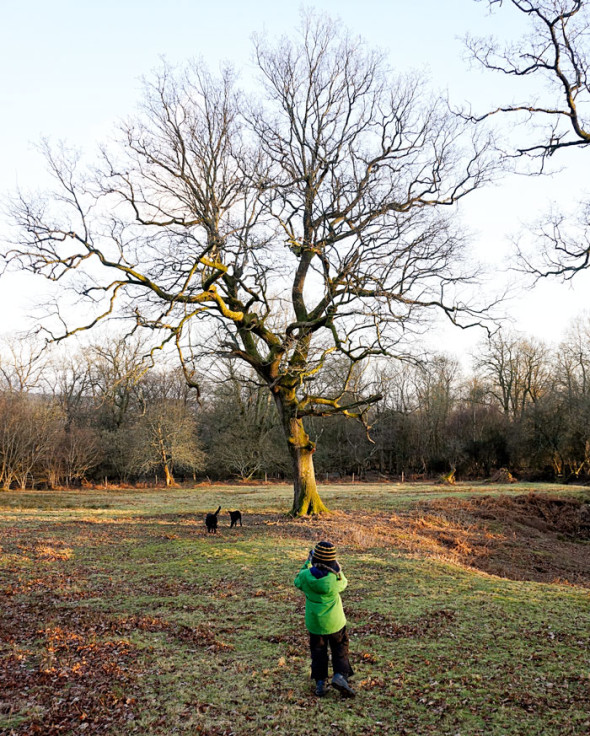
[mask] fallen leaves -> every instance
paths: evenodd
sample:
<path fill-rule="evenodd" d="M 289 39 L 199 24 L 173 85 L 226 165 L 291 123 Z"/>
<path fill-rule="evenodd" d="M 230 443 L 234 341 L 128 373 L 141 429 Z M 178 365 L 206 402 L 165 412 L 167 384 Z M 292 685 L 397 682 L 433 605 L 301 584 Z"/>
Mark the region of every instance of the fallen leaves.
<path fill-rule="evenodd" d="M 442 630 L 452 624 L 456 616 L 455 611 L 440 609 L 423 615 L 411 622 L 404 624 L 400 624 L 391 616 L 375 612 L 361 614 L 364 619 L 368 619 L 368 623 L 354 626 L 354 632 L 355 636 L 368 635 L 374 635 L 389 639 L 398 639 L 440 634 Z"/>
<path fill-rule="evenodd" d="M 215 652 L 232 650 L 232 646 L 220 640 L 211 626 L 187 626 L 155 616 L 125 615 L 121 616 L 107 615 L 89 608 L 56 606 L 52 599 L 39 597 L 27 604 L 11 596 L 0 612 L 0 641 L 3 645 L 0 660 L 0 679 L 3 695 L 0 713 L 11 718 L 10 736 L 28 736 L 62 734 L 83 726 L 87 733 L 111 733 L 118 729 L 117 724 L 127 724 L 135 720 L 138 703 L 136 691 L 145 666 L 136 647 L 129 638 L 133 631 L 163 632 L 169 640 Z"/>

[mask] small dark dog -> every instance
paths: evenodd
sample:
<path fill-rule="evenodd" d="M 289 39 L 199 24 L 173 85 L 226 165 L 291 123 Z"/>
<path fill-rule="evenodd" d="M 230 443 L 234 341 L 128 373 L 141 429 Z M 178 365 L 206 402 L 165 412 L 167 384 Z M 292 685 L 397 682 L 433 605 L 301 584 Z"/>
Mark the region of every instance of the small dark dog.
<path fill-rule="evenodd" d="M 206 525 L 208 533 L 216 533 L 218 524 L 218 515 L 221 509 L 220 505 L 216 512 L 207 514 L 205 520 Z"/>
<path fill-rule="evenodd" d="M 236 526 L 237 526 L 238 521 L 241 527 L 242 525 L 242 516 L 240 511 L 238 510 L 234 510 L 236 511 L 229 511 L 231 521 L 230 528 Z"/>

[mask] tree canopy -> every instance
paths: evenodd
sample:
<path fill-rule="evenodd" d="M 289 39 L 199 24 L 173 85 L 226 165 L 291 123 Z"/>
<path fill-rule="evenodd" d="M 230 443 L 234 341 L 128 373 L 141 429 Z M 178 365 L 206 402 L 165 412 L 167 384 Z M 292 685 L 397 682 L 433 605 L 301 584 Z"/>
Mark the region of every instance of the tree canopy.
<path fill-rule="evenodd" d="M 463 299 L 461 287 L 477 275 L 463 260 L 464 241 L 451 206 L 488 180 L 493 166 L 486 137 L 458 116 L 417 77 L 395 75 L 384 57 L 325 18 L 305 15 L 297 36 L 272 44 L 262 37 L 255 40 L 254 55 L 259 75 L 255 92 L 239 90 L 236 74 L 227 66 L 217 77 L 196 62 L 179 71 L 164 67 L 146 86 L 141 111 L 120 125 L 116 139 L 101 148 L 98 163 L 84 169 L 78 155 L 44 146 L 57 188 L 40 198 L 20 195 L 14 209 L 20 235 L 5 255 L 10 264 L 42 275 L 74 291 L 78 310 L 63 311 L 64 290 L 44 327 L 58 340 L 109 319 L 127 319 L 130 331 L 150 331 L 153 350 L 174 344 L 188 382 L 196 386 L 195 359 L 205 354 L 244 361 L 273 395 L 292 459 L 295 483 L 293 514 L 315 513 L 324 509 L 315 485 L 312 456 L 315 448 L 303 424 L 308 417 L 340 414 L 358 418 L 380 397 L 378 393 L 351 398 L 348 390 L 355 364 L 372 356 L 397 354 L 405 334 L 437 310 L 462 327 L 480 321 L 483 312 Z M 319 391 L 321 372 L 338 356 L 348 364 L 338 390 Z"/>

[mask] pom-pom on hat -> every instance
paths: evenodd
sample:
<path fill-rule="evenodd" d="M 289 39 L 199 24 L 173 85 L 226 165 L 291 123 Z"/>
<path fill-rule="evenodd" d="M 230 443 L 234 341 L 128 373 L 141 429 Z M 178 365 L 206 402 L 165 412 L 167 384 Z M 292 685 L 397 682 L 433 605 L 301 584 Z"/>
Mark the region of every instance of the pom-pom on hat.
<path fill-rule="evenodd" d="M 314 561 L 330 566 L 336 561 L 336 548 L 330 541 L 319 541 L 316 545 L 313 551 L 313 557 Z"/>

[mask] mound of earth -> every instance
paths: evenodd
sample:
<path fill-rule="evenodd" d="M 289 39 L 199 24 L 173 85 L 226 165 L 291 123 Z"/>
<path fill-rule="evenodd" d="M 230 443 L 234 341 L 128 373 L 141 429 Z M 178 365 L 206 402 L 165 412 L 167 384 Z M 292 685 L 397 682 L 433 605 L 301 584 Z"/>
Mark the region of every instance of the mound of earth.
<path fill-rule="evenodd" d="M 485 495 L 468 498 L 449 497 L 422 502 L 402 512 L 336 512 L 310 521 L 305 519 L 266 521 L 268 533 L 309 537 L 310 546 L 317 538 L 329 538 L 338 546 L 361 549 L 388 548 L 415 554 L 451 560 L 507 579 L 562 583 L 590 587 L 590 506 L 575 498 L 553 495 L 532 493 L 524 495 Z"/>
<path fill-rule="evenodd" d="M 446 523 L 443 529 L 431 529 L 434 536 L 442 536 L 454 557 L 481 570 L 507 578 L 580 584 L 590 586 L 590 507 L 578 499 L 542 494 L 531 493 L 517 496 L 489 495 L 467 499 L 448 498 L 431 501 L 421 505 L 421 511 Z"/>
<path fill-rule="evenodd" d="M 586 512 L 587 505 L 577 499 L 530 493 L 525 495 L 513 496 L 484 496 L 470 501 L 474 508 L 478 509 L 483 518 L 498 518 L 532 527 L 544 532 L 551 531 L 567 535 L 573 538 L 590 539 L 590 520 Z"/>
<path fill-rule="evenodd" d="M 507 468 L 500 468 L 488 479 L 483 482 L 490 483 L 498 483 L 502 484 L 507 483 L 516 483 L 517 481 Z"/>

